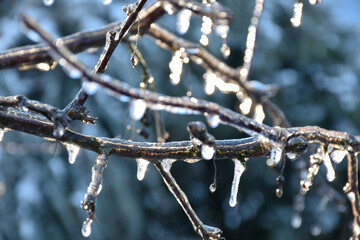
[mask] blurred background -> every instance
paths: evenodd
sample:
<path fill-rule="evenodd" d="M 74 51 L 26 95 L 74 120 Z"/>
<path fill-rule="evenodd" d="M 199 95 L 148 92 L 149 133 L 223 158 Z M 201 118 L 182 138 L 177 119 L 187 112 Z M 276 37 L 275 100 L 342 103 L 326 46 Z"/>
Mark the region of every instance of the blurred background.
<path fill-rule="evenodd" d="M 359 134 L 360 124 L 359 103 L 360 49 L 360 2 L 355 0 L 324 0 L 323 4 L 312 6 L 304 0 L 302 25 L 298 28 L 293 28 L 290 22 L 294 1 L 282 1 L 268 0 L 265 4 L 259 28 L 252 71 L 249 78 L 268 84 L 276 84 L 281 88 L 273 100 L 284 112 L 293 126 L 317 125 L 324 128 L 346 131 L 352 134 Z M 247 169 L 241 180 L 237 205 L 234 209 L 228 205 L 233 171 L 233 162 L 229 160 L 216 161 L 218 190 L 211 194 L 209 187 L 213 180 L 214 167 L 211 161 L 202 161 L 193 165 L 178 162 L 173 165 L 172 172 L 178 183 L 187 195 L 195 211 L 204 223 L 221 228 L 226 239 L 268 239 L 272 240 L 299 239 L 348 239 L 351 231 L 352 216 L 350 206 L 346 201 L 346 209 L 339 209 L 330 201 L 323 210 L 324 196 L 315 185 L 306 196 L 302 225 L 295 230 L 291 225 L 294 198 L 299 189 L 299 178 L 296 169 L 296 162 L 288 162 L 285 172 L 284 196 L 279 200 L 275 194 L 277 174 L 265 164 L 265 158 L 248 160 Z M 60 143 L 49 142 L 37 137 L 11 131 L 6 133 L 0 147 L 0 240 L 15 239 L 84 239 L 81 234 L 82 223 L 86 218 L 86 213 L 81 211 L 80 204 L 91 178 L 91 167 L 97 155 L 82 149 L 75 164 L 69 165 L 67 151 Z M 199 239 L 181 208 L 168 190 L 154 167 L 150 166 L 144 180 L 140 183 L 136 177 L 136 161 L 111 155 L 104 177 L 103 189 L 97 200 L 96 213 L 98 220 L 93 226 L 89 239 Z M 106 6 L 99 0 L 57 0 L 50 6 L 46 6 L 42 0 L 1 0 L 0 5 L 0 51 L 33 43 L 22 33 L 16 14 L 24 12 L 35 18 L 39 24 L 56 37 L 64 36 L 81 30 L 98 28 L 104 25 L 125 18 L 121 7 L 133 1 L 114 1 Z M 59 66 L 52 71 L 44 72 L 36 70 L 20 71 L 16 69 L 1 70 L 0 75 L 0 96 L 23 94 L 30 98 L 62 108 L 70 102 L 80 88 L 81 82 L 69 79 Z M 173 54 L 158 47 L 152 38 L 144 37 L 139 40 L 138 47 L 148 62 L 158 92 L 174 96 L 183 96 L 190 88 L 194 97 L 210 100 L 237 111 L 239 102 L 233 94 L 224 95 L 218 91 L 208 97 L 203 90 L 203 69 L 193 64 L 184 65 L 181 83 L 175 87 L 170 83 L 168 63 Z M 86 105 L 92 116 L 98 117 L 96 127 L 73 122 L 70 129 L 86 134 L 107 137 L 122 136 L 127 139 L 134 135 L 136 141 L 156 141 L 153 125 L 145 128 L 150 137 L 146 140 L 126 127 L 131 124 L 127 112 L 127 105 L 99 91 L 88 99 Z M 232 53 L 225 62 L 234 67 L 241 66 L 245 47 L 247 30 L 254 7 L 254 1 L 224 0 L 219 2 L 233 10 L 235 18 L 227 38 Z M 131 66 L 130 53 L 125 45 L 121 43 L 112 57 L 107 73 L 137 88 L 142 80 L 140 69 L 134 70 Z M 168 141 L 189 140 L 189 135 L 185 129 L 188 122 L 196 120 L 205 121 L 203 117 L 162 113 L 166 129 L 169 133 Z M 220 126 L 208 131 L 218 139 L 232 139 L 246 136 L 229 127 Z M 346 160 L 336 166 L 336 180 L 330 185 L 340 192 L 346 181 Z M 201 18 L 194 16 L 191 21 L 190 29 L 183 37 L 197 43 L 200 37 Z M 102 49 L 76 55 L 91 68 L 95 65 Z M 165 15 L 156 23 L 176 33 L 176 16 Z M 208 50 L 221 59 L 221 39 L 212 33 Z M 136 123 L 136 129 L 143 129 L 142 123 Z M 264 122 L 272 124 L 267 117 Z M 322 168 L 319 175 L 325 176 Z"/>

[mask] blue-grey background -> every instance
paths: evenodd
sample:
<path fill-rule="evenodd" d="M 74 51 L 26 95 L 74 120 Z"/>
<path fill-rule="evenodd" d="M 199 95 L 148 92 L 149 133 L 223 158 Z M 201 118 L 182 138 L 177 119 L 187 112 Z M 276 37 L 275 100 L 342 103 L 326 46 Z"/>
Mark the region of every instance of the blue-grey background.
<path fill-rule="evenodd" d="M 292 14 L 293 1 L 267 0 L 260 24 L 253 66 L 250 78 L 266 83 L 278 84 L 281 90 L 273 99 L 283 110 L 293 126 L 317 125 L 325 128 L 346 131 L 353 134 L 359 134 L 359 126 L 360 26 L 360 2 L 355 0 L 324 0 L 323 4 L 311 6 L 304 0 L 303 23 L 300 28 L 293 28 L 289 20 Z M 295 163 L 289 163 L 285 171 L 286 185 L 283 199 L 275 197 L 276 173 L 269 169 L 263 159 L 250 159 L 240 185 L 238 206 L 230 208 L 228 204 L 234 163 L 230 160 L 218 161 L 218 190 L 212 195 L 208 189 L 213 177 L 212 162 L 202 161 L 196 164 L 175 163 L 172 172 L 203 222 L 221 228 L 226 239 L 348 239 L 352 218 L 349 203 L 347 212 L 338 213 L 331 201 L 323 212 L 317 212 L 323 196 L 315 186 L 307 195 L 303 223 L 299 229 L 293 229 L 290 224 L 293 198 L 299 187 L 299 179 L 295 171 Z M 83 239 L 80 229 L 86 215 L 80 208 L 80 203 L 85 193 L 91 177 L 91 167 L 97 155 L 81 150 L 75 165 L 68 164 L 66 149 L 61 145 L 21 133 L 7 132 L 0 147 L 0 240 L 15 239 Z M 91 239 L 198 239 L 185 215 L 165 186 L 156 170 L 151 165 L 145 179 L 140 183 L 136 178 L 136 164 L 135 160 L 111 156 L 104 178 L 104 186 L 96 204 L 98 222 L 93 225 Z M 124 19 L 122 7 L 130 1 L 115 1 L 105 7 L 100 0 L 58 0 L 50 7 L 45 6 L 41 0 L 1 0 L 0 5 L 0 50 L 34 43 L 22 33 L 16 14 L 24 12 L 34 17 L 40 25 L 56 37 L 67 35 L 85 29 L 94 29 L 113 21 Z M 68 78 L 59 66 L 54 71 L 42 72 L 36 70 L 22 71 L 14 69 L 0 71 L 0 95 L 5 96 L 20 94 L 62 108 L 72 99 L 80 87 L 80 82 Z M 171 58 L 171 53 L 158 47 L 152 38 L 144 37 L 139 40 L 139 46 L 154 76 L 157 92 L 177 96 L 185 95 L 190 82 L 195 97 L 208 99 L 235 110 L 239 104 L 233 94 L 225 95 L 218 92 L 209 97 L 204 94 L 202 77 L 204 70 L 192 64 L 185 66 L 181 83 L 177 86 L 170 85 L 168 63 Z M 126 113 L 127 105 L 99 91 L 87 101 L 86 105 L 98 119 L 98 124 L 94 126 L 72 123 L 71 128 L 82 133 L 100 136 L 115 137 L 125 132 L 125 138 L 131 138 L 131 133 L 124 129 L 130 123 Z M 220 2 L 234 11 L 235 17 L 227 40 L 233 52 L 226 62 L 230 65 L 236 67 L 242 64 L 247 30 L 255 1 L 225 0 Z M 131 66 L 130 55 L 125 45 L 120 45 L 112 57 L 107 73 L 136 87 L 141 83 L 141 70 L 134 71 Z M 190 139 L 185 127 L 190 120 L 205 120 L 201 117 L 163 114 L 166 128 L 170 135 L 169 141 Z M 218 139 L 239 138 L 245 136 L 229 127 L 221 126 L 209 131 Z M 331 185 L 340 192 L 346 181 L 346 161 L 336 167 L 337 177 Z M 189 32 L 183 37 L 196 42 L 200 36 L 201 19 L 193 17 Z M 100 51 L 91 52 L 76 55 L 91 68 L 97 61 Z M 220 50 L 221 40 L 212 33 L 208 50 L 221 59 Z M 175 16 L 164 16 L 157 23 L 175 33 Z M 321 226 L 322 232 L 320 236 L 312 236 L 309 230 L 317 224 Z M 155 141 L 154 132 L 150 126 L 150 141 Z M 135 140 L 144 141 L 137 134 Z M 322 168 L 320 175 L 325 175 Z"/>

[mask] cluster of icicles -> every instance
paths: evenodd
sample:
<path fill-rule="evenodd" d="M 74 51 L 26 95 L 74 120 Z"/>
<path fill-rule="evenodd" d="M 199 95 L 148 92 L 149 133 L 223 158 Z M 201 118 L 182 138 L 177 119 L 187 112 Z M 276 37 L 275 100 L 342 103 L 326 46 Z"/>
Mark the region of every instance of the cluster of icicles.
<path fill-rule="evenodd" d="M 226 21 L 215 24 L 211 18 L 203 15 L 201 30 L 202 34 L 199 41 L 201 45 L 206 46 L 209 44 L 209 40 L 208 36 L 214 28 L 216 35 L 220 36 L 223 42 L 220 50 L 224 58 L 229 57 L 231 51 L 229 46 L 227 45 L 226 40 L 228 35 L 229 27 Z M 171 84 L 176 85 L 180 82 L 184 62 L 185 64 L 189 63 L 189 56 L 192 52 L 184 48 L 180 48 L 179 50 L 175 51 L 173 57 L 169 63 L 170 75 Z M 193 14 L 191 10 L 187 9 L 181 9 L 177 14 L 177 21 L 176 28 L 179 34 L 185 34 L 188 30 L 190 25 L 190 21 Z M 170 15 L 174 14 L 175 10 L 171 4 L 167 2 L 163 2 L 163 7 Z M 211 4 L 218 4 L 213 1 L 203 1 L 203 5 L 204 4 L 211 6 Z M 195 62 L 198 64 L 202 63 L 201 59 L 197 58 Z"/>

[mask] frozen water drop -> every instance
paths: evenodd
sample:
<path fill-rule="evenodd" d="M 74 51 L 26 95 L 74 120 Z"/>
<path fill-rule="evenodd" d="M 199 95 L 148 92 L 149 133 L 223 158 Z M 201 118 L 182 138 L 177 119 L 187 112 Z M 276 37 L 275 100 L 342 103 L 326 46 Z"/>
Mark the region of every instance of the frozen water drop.
<path fill-rule="evenodd" d="M 183 62 L 181 59 L 181 52 L 177 50 L 169 63 L 170 75 L 169 75 L 171 82 L 173 85 L 177 85 L 180 82 L 181 78 L 182 70 L 183 66 Z"/>
<path fill-rule="evenodd" d="M 84 221 L 81 231 L 83 236 L 85 237 L 89 237 L 91 233 L 91 225 L 93 221 L 94 220 L 92 220 L 88 218 L 88 219 L 85 220 L 87 221 Z"/>
<path fill-rule="evenodd" d="M 302 11 L 303 7 L 303 3 L 302 2 L 298 2 L 294 4 L 293 16 L 290 20 L 293 26 L 295 27 L 299 27 L 301 25 Z"/>
<path fill-rule="evenodd" d="M 44 5 L 46 6 L 50 6 L 54 4 L 55 0 L 43 0 Z"/>
<path fill-rule="evenodd" d="M 212 183 L 209 187 L 210 192 L 213 193 L 215 192 L 217 188 L 216 189 L 216 184 L 214 183 Z"/>
<path fill-rule="evenodd" d="M 300 155 L 298 153 L 294 152 L 287 152 L 286 155 L 290 160 L 294 160 Z"/>
<path fill-rule="evenodd" d="M 102 0 L 103 5 L 108 5 L 112 3 L 112 0 Z"/>
<path fill-rule="evenodd" d="M 207 35 L 211 33 L 212 29 L 212 22 L 211 18 L 207 17 L 208 16 L 204 16 L 202 17 L 202 21 L 201 32 L 205 35 Z"/>
<path fill-rule="evenodd" d="M 217 79 L 217 75 L 213 72 L 209 70 L 203 75 L 205 81 L 204 88 L 206 94 L 208 95 L 212 95 L 215 91 L 215 84 Z"/>
<path fill-rule="evenodd" d="M 230 197 L 229 204 L 231 207 L 235 207 L 237 203 L 238 187 L 239 187 L 240 179 L 242 175 L 245 170 L 245 165 L 240 161 L 236 159 L 234 159 L 234 175 L 231 188 L 231 193 Z"/>
<path fill-rule="evenodd" d="M 201 154 L 203 158 L 207 160 L 211 160 L 213 157 L 215 153 L 215 148 L 206 144 L 203 144 L 201 147 Z"/>
<path fill-rule="evenodd" d="M 222 54 L 225 59 L 229 57 L 231 52 L 231 51 L 230 47 L 226 44 L 222 44 L 221 48 L 220 49 L 220 50 Z"/>
<path fill-rule="evenodd" d="M 188 30 L 190 25 L 190 21 L 192 13 L 191 10 L 187 9 L 182 9 L 177 15 L 177 21 L 176 28 L 179 34 L 185 34 Z"/>
<path fill-rule="evenodd" d="M 129 113 L 132 119 L 136 120 L 140 120 L 143 116 L 145 114 L 146 108 L 146 103 L 144 100 L 140 99 L 138 99 L 130 101 L 129 109 Z"/>
<path fill-rule="evenodd" d="M 328 153 L 326 152 L 324 153 L 323 162 L 327 170 L 327 179 L 330 183 L 331 182 L 335 179 L 335 171 L 332 165 L 330 157 Z"/>
<path fill-rule="evenodd" d="M 63 144 L 66 148 L 68 152 L 68 160 L 70 164 L 74 164 L 76 160 L 76 158 L 80 150 L 80 149 L 81 148 L 76 145 L 67 143 L 63 143 Z"/>
<path fill-rule="evenodd" d="M 206 118 L 208 123 L 210 127 L 214 128 L 218 127 L 220 123 L 220 119 L 218 115 L 214 114 L 216 115 L 208 115 Z"/>
<path fill-rule="evenodd" d="M 300 214 L 296 212 L 297 213 L 293 213 L 291 220 L 291 225 L 292 227 L 297 229 L 298 228 L 301 226 L 302 222 L 302 218 Z"/>
<path fill-rule="evenodd" d="M 229 31 L 229 26 L 226 24 L 219 24 L 221 25 L 216 25 L 215 28 L 215 33 L 219 36 L 223 38 L 226 38 Z"/>
<path fill-rule="evenodd" d="M 65 131 L 65 130 L 64 126 L 60 125 L 56 127 L 53 131 L 53 136 L 56 138 L 60 138 L 64 135 Z"/>
<path fill-rule="evenodd" d="M 163 159 L 161 162 L 163 168 L 165 172 L 170 172 L 172 165 L 176 160 L 174 159 Z"/>
<path fill-rule="evenodd" d="M 254 116 L 254 120 L 258 122 L 259 123 L 263 123 L 264 118 L 265 120 L 265 115 L 262 104 L 257 104 L 255 105 Z"/>
<path fill-rule="evenodd" d="M 84 82 L 83 85 L 84 90 L 88 95 L 92 95 L 96 93 L 99 89 L 99 85 L 95 82 Z"/>
<path fill-rule="evenodd" d="M 3 139 L 4 135 L 7 131 L 7 130 L 5 127 L 4 129 L 0 128 L 0 143 Z"/>
<path fill-rule="evenodd" d="M 138 159 L 136 159 L 137 165 L 137 178 L 140 182 L 141 181 L 144 179 L 147 169 L 148 166 L 150 162 L 144 159 L 140 158 Z"/>
<path fill-rule="evenodd" d="M 174 6 L 170 3 L 168 2 L 164 2 L 166 1 L 162 2 L 162 6 L 166 12 L 170 15 L 174 14 L 175 10 Z"/>
<path fill-rule="evenodd" d="M 239 108 L 242 114 L 246 115 L 250 112 L 252 104 L 252 102 L 251 98 L 247 97 L 246 97 L 239 106 Z"/>
<path fill-rule="evenodd" d="M 279 146 L 275 146 L 271 151 L 270 159 L 272 160 L 273 164 L 273 165 L 277 165 L 280 161 L 282 157 L 283 152 L 283 148 Z"/>
<path fill-rule="evenodd" d="M 282 187 L 278 187 L 276 190 L 276 195 L 279 199 L 280 198 L 283 196 L 283 188 Z"/>
<path fill-rule="evenodd" d="M 201 45 L 206 46 L 209 44 L 209 40 L 207 36 L 208 35 L 202 34 L 200 40 L 199 41 Z"/>
<path fill-rule="evenodd" d="M 319 236 L 321 234 L 322 230 L 320 225 L 318 224 L 314 224 L 310 229 L 310 231 L 311 235 L 315 236 Z"/>
<path fill-rule="evenodd" d="M 356 198 L 356 196 L 354 192 L 352 191 L 351 191 L 346 194 L 346 195 L 350 202 L 355 202 Z"/>
<path fill-rule="evenodd" d="M 330 156 L 332 160 L 333 161 L 338 164 L 341 163 L 347 154 L 347 151 L 343 150 L 333 150 L 330 155 Z"/>

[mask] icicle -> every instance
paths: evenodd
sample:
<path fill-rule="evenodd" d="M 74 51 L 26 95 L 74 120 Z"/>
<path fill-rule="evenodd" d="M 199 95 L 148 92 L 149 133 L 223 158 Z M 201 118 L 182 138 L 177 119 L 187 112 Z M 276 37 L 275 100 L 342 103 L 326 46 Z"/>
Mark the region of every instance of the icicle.
<path fill-rule="evenodd" d="M 299 27 L 301 24 L 302 12 L 303 4 L 302 2 L 298 2 L 294 4 L 293 16 L 290 20 L 293 26 L 295 27 Z"/>
<path fill-rule="evenodd" d="M 292 227 L 297 229 L 298 228 L 301 226 L 302 222 L 302 218 L 300 214 L 296 212 L 295 214 L 294 212 L 291 218 L 291 225 Z"/>
<path fill-rule="evenodd" d="M 81 230 L 83 237 L 89 237 L 91 233 L 91 225 L 93 221 L 92 219 L 87 218 L 86 221 L 84 221 L 83 225 Z"/>
<path fill-rule="evenodd" d="M 170 77 L 171 82 L 173 85 L 177 85 L 180 82 L 181 78 L 183 63 L 182 59 L 181 58 L 181 53 L 180 51 L 176 51 L 171 60 L 169 63 L 170 73 L 169 77 Z"/>
<path fill-rule="evenodd" d="M 50 6 L 54 4 L 55 0 L 43 0 L 43 4 L 46 6 Z"/>
<path fill-rule="evenodd" d="M 230 197 L 229 204 L 231 207 L 235 207 L 237 203 L 238 187 L 239 187 L 240 179 L 242 175 L 245 170 L 245 166 L 240 160 L 234 159 L 234 175 L 231 188 L 231 193 Z"/>
<path fill-rule="evenodd" d="M 102 0 L 103 5 L 108 5 L 112 3 L 112 0 Z"/>
<path fill-rule="evenodd" d="M 214 128 L 218 127 L 220 123 L 220 119 L 218 115 L 208 115 L 206 118 L 208 123 L 210 127 Z"/>
<path fill-rule="evenodd" d="M 140 158 L 138 159 L 136 159 L 137 165 L 137 178 L 140 182 L 141 181 L 144 179 L 147 169 L 148 166 L 150 162 L 144 159 Z"/>
<path fill-rule="evenodd" d="M 163 159 L 161 162 L 163 168 L 165 172 L 170 172 L 171 168 L 173 163 L 177 161 L 174 159 Z"/>
<path fill-rule="evenodd" d="M 331 161 L 329 154 L 326 152 L 322 153 L 324 154 L 323 158 L 323 162 L 327 170 L 327 179 L 330 183 L 331 182 L 335 179 L 335 172 L 333 167 Z"/>
<path fill-rule="evenodd" d="M 284 176 L 283 175 L 279 175 L 281 176 L 277 177 L 278 188 L 276 190 L 276 195 L 279 199 L 280 198 L 283 196 L 283 187 L 285 180 Z M 283 171 L 280 173 L 283 174 Z"/>
<path fill-rule="evenodd" d="M 255 106 L 254 115 L 254 120 L 258 122 L 259 123 L 263 123 L 263 121 L 265 118 L 265 114 L 263 108 L 264 107 L 260 104 L 256 104 Z"/>
<path fill-rule="evenodd" d="M 7 128 L 2 129 L 4 128 L 0 128 L 0 143 L 2 141 L 5 133 L 7 132 Z"/>
<path fill-rule="evenodd" d="M 273 165 L 277 165 L 280 161 L 282 157 L 283 151 L 283 147 L 279 146 L 276 146 L 272 148 L 270 158 L 272 161 Z"/>
<path fill-rule="evenodd" d="M 192 13 L 192 11 L 188 9 L 182 9 L 177 15 L 177 21 L 176 28 L 179 34 L 185 34 L 188 30 L 190 25 L 190 21 Z"/>
<path fill-rule="evenodd" d="M 212 146 L 206 144 L 202 144 L 201 149 L 201 154 L 203 158 L 207 160 L 211 160 L 213 157 L 215 153 L 215 148 Z"/>
<path fill-rule="evenodd" d="M 143 116 L 145 114 L 146 108 L 146 103 L 144 100 L 140 99 L 135 99 L 137 100 L 131 100 L 130 102 L 129 109 L 129 113 L 132 119 L 135 120 L 140 120 Z"/>
<path fill-rule="evenodd" d="M 93 82 L 85 81 L 83 84 L 84 91 L 89 95 L 92 95 L 96 93 L 99 89 L 99 85 L 95 82 Z"/>
<path fill-rule="evenodd" d="M 331 160 L 337 164 L 341 163 L 347 154 L 347 151 L 343 150 L 333 150 L 330 154 Z"/>
<path fill-rule="evenodd" d="M 217 77 L 215 73 L 210 70 L 207 70 L 204 74 L 203 76 L 205 81 L 204 88 L 206 94 L 208 95 L 212 95 L 215 91 L 215 85 L 216 79 Z"/>
<path fill-rule="evenodd" d="M 252 104 L 252 102 L 251 98 L 247 97 L 246 97 L 239 106 L 239 108 L 242 114 L 246 115 L 250 112 Z"/>
<path fill-rule="evenodd" d="M 211 18 L 207 17 L 208 16 L 203 16 L 202 19 L 203 22 L 202 23 L 201 32 L 203 33 L 200 39 L 200 43 L 204 46 L 207 46 L 209 44 L 209 40 L 207 36 L 207 35 L 211 33 L 212 29 L 212 25 L 213 25 Z"/>
<path fill-rule="evenodd" d="M 62 143 L 66 148 L 68 152 L 68 160 L 70 164 L 74 164 L 76 160 L 76 158 L 80 150 L 80 146 L 79 148 L 77 145 L 66 143 Z"/>

